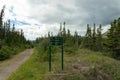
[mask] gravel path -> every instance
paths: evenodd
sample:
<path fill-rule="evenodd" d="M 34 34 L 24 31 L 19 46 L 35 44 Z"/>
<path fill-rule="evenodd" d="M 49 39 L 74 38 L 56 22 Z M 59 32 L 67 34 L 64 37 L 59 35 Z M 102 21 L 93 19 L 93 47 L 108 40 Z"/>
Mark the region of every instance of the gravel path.
<path fill-rule="evenodd" d="M 6 80 L 11 74 L 12 73 L 23 63 L 32 55 L 33 51 L 33 49 L 28 49 L 14 56 L 10 59 L 6 60 L 2 62 L 1 61 L 0 68 L 0 80 Z"/>

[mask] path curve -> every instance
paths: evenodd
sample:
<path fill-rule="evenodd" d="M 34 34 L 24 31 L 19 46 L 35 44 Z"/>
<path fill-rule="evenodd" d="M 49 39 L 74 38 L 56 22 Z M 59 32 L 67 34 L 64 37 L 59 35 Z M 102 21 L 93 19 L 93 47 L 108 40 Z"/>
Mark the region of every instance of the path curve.
<path fill-rule="evenodd" d="M 28 59 L 29 59 L 29 58 L 32 54 L 33 53 L 33 49 L 28 49 L 14 56 L 10 59 L 3 61 L 0 65 L 0 80 L 5 80 L 14 72 L 15 72 L 16 69 L 23 63 Z"/>

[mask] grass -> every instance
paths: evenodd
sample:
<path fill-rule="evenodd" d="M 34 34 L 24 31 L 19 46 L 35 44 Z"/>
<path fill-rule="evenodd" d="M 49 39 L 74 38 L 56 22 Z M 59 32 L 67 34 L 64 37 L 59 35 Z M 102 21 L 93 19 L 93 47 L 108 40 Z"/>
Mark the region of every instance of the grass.
<path fill-rule="evenodd" d="M 38 54 L 36 54 L 36 51 L 30 58 L 29 60 L 28 60 L 22 65 L 21 66 L 15 73 L 14 72 L 12 76 L 10 76 L 8 80 L 42 80 L 44 78 L 43 74 L 44 74 L 48 71 L 47 67 L 48 69 L 48 63 L 46 62 L 39 62 L 38 58 Z"/>
<path fill-rule="evenodd" d="M 114 59 L 106 56 L 102 55 L 102 53 L 98 52 L 94 52 L 89 50 L 83 49 L 78 52 L 82 52 L 86 54 L 87 54 L 87 55 L 83 57 L 79 57 L 81 60 L 82 61 L 88 64 L 89 64 L 90 68 L 91 67 L 88 73 L 88 74 L 92 72 L 90 71 L 96 70 L 93 72 L 96 72 L 94 73 L 99 75 L 96 75 L 96 77 L 101 75 L 102 77 L 107 79 L 108 80 L 120 80 L 120 61 Z M 88 75 L 91 76 L 91 75 L 92 74 Z"/>
<path fill-rule="evenodd" d="M 33 55 L 31 56 L 29 60 L 24 63 L 17 71 L 10 76 L 8 80 L 120 80 L 120 61 L 114 59 L 103 55 L 103 54 L 99 52 L 95 52 L 85 49 L 80 49 L 77 51 L 73 53 L 75 54 L 70 54 L 66 52 L 65 53 L 65 64 L 64 71 L 61 71 L 61 53 L 52 54 L 52 70 L 53 71 L 49 72 L 48 67 L 48 61 L 41 60 L 39 56 L 39 53 L 38 55 L 36 50 L 35 50 Z"/>

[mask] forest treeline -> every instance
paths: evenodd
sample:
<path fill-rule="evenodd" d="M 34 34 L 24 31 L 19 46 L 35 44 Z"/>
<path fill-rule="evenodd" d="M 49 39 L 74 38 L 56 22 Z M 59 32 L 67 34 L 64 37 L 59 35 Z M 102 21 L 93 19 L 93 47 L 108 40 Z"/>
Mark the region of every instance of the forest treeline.
<path fill-rule="evenodd" d="M 60 29 L 57 35 L 53 35 L 52 32 L 48 32 L 48 37 L 44 37 L 38 38 L 36 39 L 37 47 L 39 52 L 44 51 L 47 53 L 48 53 L 49 39 L 49 37 L 54 36 L 62 36 L 64 39 L 64 43 L 65 51 L 69 53 L 73 53 L 78 50 L 77 49 L 81 48 L 85 48 L 95 51 L 103 52 L 107 54 L 104 54 L 114 58 L 119 59 L 120 59 L 120 18 L 117 19 L 111 22 L 111 26 L 109 30 L 104 34 L 102 34 L 102 26 L 101 24 L 96 26 L 96 24 L 93 24 L 93 28 L 91 28 L 89 24 L 87 24 L 87 28 L 85 36 L 82 36 L 76 31 L 75 30 L 74 35 L 72 35 L 70 30 L 65 28 L 66 24 L 67 23 L 60 24 Z M 56 51 L 55 48 L 54 51 Z"/>
<path fill-rule="evenodd" d="M 9 58 L 13 55 L 14 55 L 19 52 L 27 48 L 31 47 L 30 41 L 27 41 L 24 36 L 23 30 L 19 31 L 16 31 L 15 28 L 15 24 L 12 24 L 10 20 L 6 21 L 3 21 L 4 15 L 5 15 L 4 10 L 5 12 L 5 6 L 4 6 L 1 11 L 0 14 L 0 60 L 3 60 Z"/>

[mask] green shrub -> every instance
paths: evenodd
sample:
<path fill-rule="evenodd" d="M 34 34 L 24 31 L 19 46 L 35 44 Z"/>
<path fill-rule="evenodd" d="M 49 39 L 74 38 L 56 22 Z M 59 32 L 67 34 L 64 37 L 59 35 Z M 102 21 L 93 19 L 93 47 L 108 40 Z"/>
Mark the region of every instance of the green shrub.
<path fill-rule="evenodd" d="M 3 46 L 0 51 L 0 60 L 4 60 L 9 58 L 10 57 L 12 52 L 8 46 Z"/>
<path fill-rule="evenodd" d="M 36 50 L 37 48 L 37 53 L 39 54 L 38 58 L 39 56 L 40 60 L 44 60 L 44 61 L 48 60 L 48 53 L 49 47 L 49 43 L 48 39 L 45 39 L 41 40 L 42 41 L 38 44 L 37 45 Z"/>

